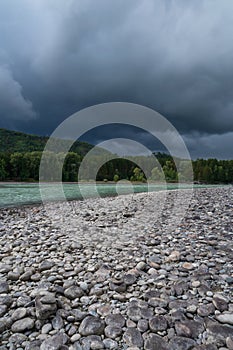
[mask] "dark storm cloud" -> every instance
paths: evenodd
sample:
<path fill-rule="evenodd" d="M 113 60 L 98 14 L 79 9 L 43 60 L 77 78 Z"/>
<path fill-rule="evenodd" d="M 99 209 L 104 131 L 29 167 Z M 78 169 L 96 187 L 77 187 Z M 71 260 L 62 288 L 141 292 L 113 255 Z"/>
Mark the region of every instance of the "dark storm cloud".
<path fill-rule="evenodd" d="M 44 134 L 49 133 L 63 120 L 71 114 L 82 108 L 99 103 L 115 101 L 131 102 L 146 105 L 160 112 L 171 121 L 185 137 L 194 154 L 209 153 L 199 146 L 203 141 L 210 153 L 213 148 L 213 143 L 222 149 L 222 157 L 229 154 L 219 145 L 233 146 L 229 138 L 229 133 L 233 131 L 233 2 L 228 0 L 174 0 L 109 0 L 81 0 L 77 1 L 67 0 L 23 0 L 17 3 L 12 0 L 0 3 L 0 109 L 1 125 Z M 95 138 L 99 141 L 104 140 L 107 134 L 103 132 Z"/>

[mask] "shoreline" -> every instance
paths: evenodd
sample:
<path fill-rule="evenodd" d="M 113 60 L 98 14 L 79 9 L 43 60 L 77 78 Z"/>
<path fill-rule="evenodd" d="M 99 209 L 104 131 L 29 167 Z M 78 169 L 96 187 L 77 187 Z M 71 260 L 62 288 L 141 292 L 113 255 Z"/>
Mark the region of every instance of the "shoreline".
<path fill-rule="evenodd" d="M 52 346 L 68 350 L 91 349 L 140 349 L 151 350 L 159 348 L 165 350 L 175 349 L 216 350 L 224 347 L 230 349 L 233 331 L 233 312 L 232 289 L 233 285 L 232 242 L 233 235 L 232 227 L 233 192 L 231 187 L 195 188 L 190 206 L 183 219 L 176 227 L 169 226 L 167 220 L 172 211 L 177 190 L 165 191 L 167 195 L 162 213 L 157 219 L 155 214 L 159 212 L 164 195 L 162 192 L 140 193 L 108 198 L 92 198 L 81 201 L 72 201 L 69 205 L 70 211 L 68 216 L 63 202 L 47 204 L 53 216 L 48 215 L 43 205 L 13 208 L 13 215 L 9 215 L 11 208 L 1 209 L 0 242 L 0 344 L 7 349 L 11 346 L 28 350 L 47 350 Z M 189 195 L 190 190 L 182 189 L 182 196 L 184 201 Z"/>

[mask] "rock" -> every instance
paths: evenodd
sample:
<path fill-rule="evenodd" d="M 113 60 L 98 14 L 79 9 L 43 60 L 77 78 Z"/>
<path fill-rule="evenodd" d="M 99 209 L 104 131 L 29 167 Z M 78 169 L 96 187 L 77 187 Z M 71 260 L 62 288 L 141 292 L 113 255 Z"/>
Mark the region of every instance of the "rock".
<path fill-rule="evenodd" d="M 216 315 L 216 319 L 220 322 L 226 324 L 233 325 L 233 313 L 222 313 L 224 314 Z"/>
<path fill-rule="evenodd" d="M 222 296 L 218 295 L 214 295 L 213 299 L 213 303 L 215 307 L 215 308 L 222 312 L 228 310 L 228 300 L 227 300 Z"/>
<path fill-rule="evenodd" d="M 84 318 L 80 325 L 79 329 L 79 333 L 84 336 L 91 335 L 99 335 L 103 334 L 104 329 L 105 325 L 104 321 L 98 317 L 92 316 L 88 316 Z"/>
<path fill-rule="evenodd" d="M 201 322 L 190 320 L 188 321 L 180 322 L 176 322 L 175 325 L 175 329 L 178 336 L 188 337 L 196 339 L 200 334 L 204 332 L 204 326 Z"/>
<path fill-rule="evenodd" d="M 31 318 L 28 317 L 18 320 L 12 324 L 11 328 L 12 332 L 17 333 L 19 333 L 27 331 L 27 330 L 31 330 L 34 326 L 35 321 Z"/>
<path fill-rule="evenodd" d="M 227 337 L 226 340 L 226 345 L 229 350 L 233 350 L 233 336 L 231 337 Z"/>
<path fill-rule="evenodd" d="M 10 271 L 9 273 L 8 271 L 7 279 L 12 281 L 16 281 L 20 278 L 20 274 L 16 272 Z"/>
<path fill-rule="evenodd" d="M 153 334 L 150 334 L 146 336 L 144 347 L 145 350 L 169 350 L 167 342 L 161 337 L 157 335 Z"/>
<path fill-rule="evenodd" d="M 123 339 L 127 346 L 133 346 L 142 347 L 144 342 L 141 333 L 135 328 L 127 328 L 123 336 Z"/>
<path fill-rule="evenodd" d="M 180 255 L 179 251 L 176 251 L 176 250 L 172 252 L 166 259 L 167 262 L 178 262 L 180 259 Z"/>
<path fill-rule="evenodd" d="M 121 315 L 123 314 L 116 313 L 118 314 L 112 314 L 108 315 L 105 319 L 106 324 L 114 327 L 118 327 L 120 328 L 124 327 L 125 323 L 125 318 Z"/>
<path fill-rule="evenodd" d="M 136 278 L 137 279 L 135 275 L 133 274 L 127 273 L 129 274 L 125 274 L 123 278 L 124 282 L 128 287 L 128 285 L 132 285 L 136 282 Z"/>
<path fill-rule="evenodd" d="M 141 308 L 137 306 L 130 306 L 129 308 L 128 306 L 127 314 L 129 318 L 133 321 L 137 321 L 141 319 L 142 318 L 141 315 Z"/>
<path fill-rule="evenodd" d="M 162 316 L 156 316 L 150 319 L 149 322 L 149 327 L 152 332 L 162 331 L 166 330 L 168 325 L 167 326 L 167 321 L 165 317 L 161 315 Z"/>
<path fill-rule="evenodd" d="M 11 317 L 12 319 L 12 321 L 16 321 L 25 317 L 27 313 L 27 309 L 23 307 L 16 309 L 13 313 Z"/>
<path fill-rule="evenodd" d="M 5 281 L 0 281 L 0 294 L 7 293 L 9 292 L 9 286 L 7 282 Z"/>
<path fill-rule="evenodd" d="M 20 277 L 20 280 L 23 281 L 28 281 L 30 280 L 32 275 L 34 274 L 35 270 L 32 268 L 30 268 L 24 272 Z"/>
<path fill-rule="evenodd" d="M 197 345 L 195 341 L 194 340 L 189 338 L 176 336 L 177 337 L 172 338 L 169 343 L 169 349 L 176 350 L 189 350 L 193 349 L 194 346 Z"/>
<path fill-rule="evenodd" d="M 64 323 L 62 318 L 58 313 L 52 320 L 52 325 L 55 330 L 59 330 L 64 327 Z"/>
<path fill-rule="evenodd" d="M 0 305 L 0 317 L 4 316 L 7 311 L 8 308 L 7 305 Z"/>
<path fill-rule="evenodd" d="M 147 265 L 144 261 L 139 262 L 136 266 L 136 269 L 139 270 L 144 271 L 146 269 Z"/>
<path fill-rule="evenodd" d="M 35 300 L 36 313 L 36 317 L 41 320 L 45 320 L 56 313 L 57 308 L 57 304 L 55 303 L 43 303 L 46 301 L 52 301 L 47 297 L 48 298 L 38 296 Z"/>
<path fill-rule="evenodd" d="M 202 317 L 206 317 L 212 315 L 210 314 L 214 314 L 215 310 L 214 305 L 212 304 L 202 304 L 204 305 L 200 305 L 197 310 L 198 315 Z"/>
<path fill-rule="evenodd" d="M 83 290 L 79 287 L 75 285 L 72 286 L 68 288 L 64 291 L 64 294 L 68 299 L 73 300 L 77 298 L 79 298 L 83 296 L 84 294 Z"/>
<path fill-rule="evenodd" d="M 104 332 L 106 336 L 107 337 L 113 339 L 114 339 L 121 335 L 122 331 L 122 328 L 114 326 L 113 326 L 110 325 L 105 328 Z"/>
<path fill-rule="evenodd" d="M 191 270 L 195 267 L 194 266 L 192 263 L 186 262 L 182 264 L 183 269 L 187 270 Z"/>
<path fill-rule="evenodd" d="M 7 264 L 1 263 L 0 264 L 0 273 L 7 273 L 12 270 L 12 266 Z"/>
<path fill-rule="evenodd" d="M 54 262 L 49 260 L 47 260 L 43 261 L 40 265 L 39 264 L 38 271 L 41 272 L 51 269 L 54 265 Z"/>
<path fill-rule="evenodd" d="M 215 344 L 218 346 L 224 346 L 226 341 L 227 336 L 228 337 L 231 337 L 233 333 L 233 327 L 228 325 L 224 325 L 213 322 L 207 324 L 206 328 L 207 330 L 207 334 L 208 338 L 207 339 L 207 343 Z"/>
<path fill-rule="evenodd" d="M 62 346 L 66 344 L 68 339 L 66 335 L 63 333 L 59 333 L 54 336 L 51 337 L 44 340 L 40 347 L 40 350 L 57 350 L 66 349 Z"/>

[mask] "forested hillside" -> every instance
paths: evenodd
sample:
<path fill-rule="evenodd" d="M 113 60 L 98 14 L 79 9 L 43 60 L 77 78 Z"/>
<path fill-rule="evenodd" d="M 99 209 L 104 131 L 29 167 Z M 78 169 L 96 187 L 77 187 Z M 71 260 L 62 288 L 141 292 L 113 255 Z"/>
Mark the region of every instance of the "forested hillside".
<path fill-rule="evenodd" d="M 190 182 L 190 170 L 185 160 L 177 159 L 179 166 L 182 171 L 178 173 L 175 163 L 171 156 L 161 153 L 154 154 L 159 162 L 155 165 L 153 156 L 145 157 L 146 156 L 131 157 L 127 160 L 121 158 L 110 160 L 112 155 L 108 152 L 100 148 L 96 147 L 94 153 L 82 169 L 82 180 L 116 181 L 123 179 L 134 181 L 144 182 L 148 179 L 156 181 L 178 182 L 176 181 Z M 43 150 L 48 138 L 0 129 L 0 181 L 39 181 L 39 169 Z M 67 181 L 71 182 L 78 181 L 78 175 L 81 163 L 84 164 L 83 159 L 87 152 L 93 149 L 93 146 L 84 142 L 75 142 L 67 155 L 59 150 L 66 140 L 55 140 L 55 146 L 56 152 L 47 152 L 45 160 L 47 162 L 45 168 L 54 170 L 51 176 L 46 175 L 44 181 L 58 181 L 57 175 L 60 164 L 63 164 L 63 181 Z M 233 160 L 202 159 L 192 160 L 193 172 L 193 180 L 196 182 L 214 184 L 223 183 L 221 184 L 233 183 Z M 142 171 L 147 167 L 147 175 Z M 97 174 L 93 173 L 93 169 L 97 169 Z"/>
<path fill-rule="evenodd" d="M 0 153 L 16 153 L 14 152 L 20 153 L 40 151 L 43 151 L 49 137 L 43 136 L 33 135 L 27 134 L 20 132 L 3 129 L 0 128 Z M 94 147 L 86 142 L 75 141 L 71 148 L 71 151 L 83 156 L 90 150 Z"/>

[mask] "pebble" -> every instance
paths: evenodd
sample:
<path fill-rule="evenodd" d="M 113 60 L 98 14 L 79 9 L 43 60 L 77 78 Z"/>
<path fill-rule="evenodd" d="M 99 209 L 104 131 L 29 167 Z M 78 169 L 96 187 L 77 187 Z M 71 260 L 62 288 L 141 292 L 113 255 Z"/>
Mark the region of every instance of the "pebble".
<path fill-rule="evenodd" d="M 233 314 L 232 291 L 233 276 L 232 257 L 232 228 L 233 190 L 227 187 L 219 188 L 211 188 L 195 189 L 190 206 L 182 222 L 174 228 L 168 226 L 166 219 L 172 209 L 175 192 L 171 191 L 168 196 L 161 220 L 156 220 L 154 213 L 160 202 L 161 193 L 138 194 L 113 198 L 100 198 L 70 203 L 73 215 L 66 215 L 64 203 L 50 203 L 49 208 L 55 215 L 47 216 L 43 206 L 0 209 L 0 217 L 7 235 L 3 235 L 0 240 L 0 350 L 14 349 L 23 350 L 89 350 L 93 349 L 148 350 L 233 350 Z M 188 191 L 182 190 L 184 200 Z"/>

